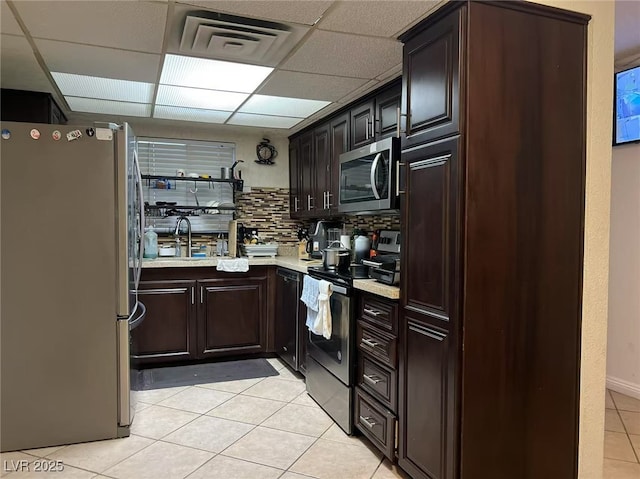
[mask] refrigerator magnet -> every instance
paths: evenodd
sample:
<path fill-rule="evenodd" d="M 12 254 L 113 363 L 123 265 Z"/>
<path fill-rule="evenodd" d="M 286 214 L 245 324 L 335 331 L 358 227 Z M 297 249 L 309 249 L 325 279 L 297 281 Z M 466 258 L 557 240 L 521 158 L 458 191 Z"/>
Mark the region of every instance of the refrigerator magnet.
<path fill-rule="evenodd" d="M 71 131 L 66 134 L 67 140 L 70 141 L 76 140 L 82 137 L 82 133 L 80 130 L 76 129 L 76 130 Z"/>
<path fill-rule="evenodd" d="M 86 129 L 86 133 L 88 137 L 93 137 L 95 135 L 95 131 L 92 127 Z"/>
<path fill-rule="evenodd" d="M 96 128 L 96 132 L 95 130 L 97 140 L 109 141 L 113 139 L 113 132 L 111 129 L 107 128 Z"/>
<path fill-rule="evenodd" d="M 30 131 L 30 135 L 32 139 L 37 140 L 39 139 L 40 135 L 40 133 L 38 129 L 33 129 Z"/>
<path fill-rule="evenodd" d="M 57 141 L 61 139 L 61 132 L 58 130 L 56 130 L 52 132 L 52 136 L 53 140 Z"/>
<path fill-rule="evenodd" d="M 6 129 L 2 129 L 1 135 L 2 139 L 7 140 L 11 137 L 11 133 L 10 130 Z"/>

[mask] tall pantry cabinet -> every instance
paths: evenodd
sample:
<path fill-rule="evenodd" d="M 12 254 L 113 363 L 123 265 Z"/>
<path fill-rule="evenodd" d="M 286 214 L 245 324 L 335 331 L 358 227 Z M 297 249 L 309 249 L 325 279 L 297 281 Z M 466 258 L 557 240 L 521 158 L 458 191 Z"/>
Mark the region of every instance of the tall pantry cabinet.
<path fill-rule="evenodd" d="M 403 239 L 400 318 L 398 462 L 413 478 L 450 479 L 560 479 L 577 478 L 578 417 L 581 321 L 585 163 L 585 71 L 588 16 L 524 2 L 472 2 L 452 2 L 399 38 L 404 44 L 402 108 L 403 150 L 401 158 Z"/>

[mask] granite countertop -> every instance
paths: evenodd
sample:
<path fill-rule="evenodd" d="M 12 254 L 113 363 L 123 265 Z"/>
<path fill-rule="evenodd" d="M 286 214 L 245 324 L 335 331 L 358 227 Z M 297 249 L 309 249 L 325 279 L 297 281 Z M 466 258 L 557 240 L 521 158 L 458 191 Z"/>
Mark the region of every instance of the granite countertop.
<path fill-rule="evenodd" d="M 142 264 L 142 268 L 169 268 L 192 267 L 216 267 L 220 257 L 192 258 L 187 258 L 159 257 L 155 259 L 143 259 Z M 321 260 L 316 260 L 308 261 L 300 260 L 296 257 L 286 256 L 277 256 L 275 257 L 260 257 L 248 258 L 249 262 L 249 266 L 278 266 L 306 274 L 308 266 L 315 266 L 323 264 Z M 371 293 L 391 299 L 399 299 L 400 295 L 400 289 L 396 286 L 391 286 L 380 283 L 372 279 L 359 279 L 353 281 L 355 289 Z"/>

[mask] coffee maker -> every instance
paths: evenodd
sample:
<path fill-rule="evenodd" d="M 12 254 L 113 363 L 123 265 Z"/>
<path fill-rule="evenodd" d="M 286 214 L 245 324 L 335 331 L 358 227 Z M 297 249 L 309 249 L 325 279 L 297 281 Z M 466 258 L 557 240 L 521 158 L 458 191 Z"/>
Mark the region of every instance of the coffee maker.
<path fill-rule="evenodd" d="M 318 221 L 312 228 L 310 238 L 307 244 L 307 253 L 309 253 L 310 257 L 316 259 L 322 259 L 322 251 L 331 245 L 334 241 L 339 243 L 342 223 L 338 222 Z"/>

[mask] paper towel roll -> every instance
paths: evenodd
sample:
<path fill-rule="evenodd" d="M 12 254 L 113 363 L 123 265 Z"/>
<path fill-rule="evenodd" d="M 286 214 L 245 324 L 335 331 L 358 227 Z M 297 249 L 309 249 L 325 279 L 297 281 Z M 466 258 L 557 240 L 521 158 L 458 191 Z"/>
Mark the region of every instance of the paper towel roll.
<path fill-rule="evenodd" d="M 349 249 L 351 249 L 351 237 L 348 235 L 340 235 L 340 242 L 342 247 Z"/>

